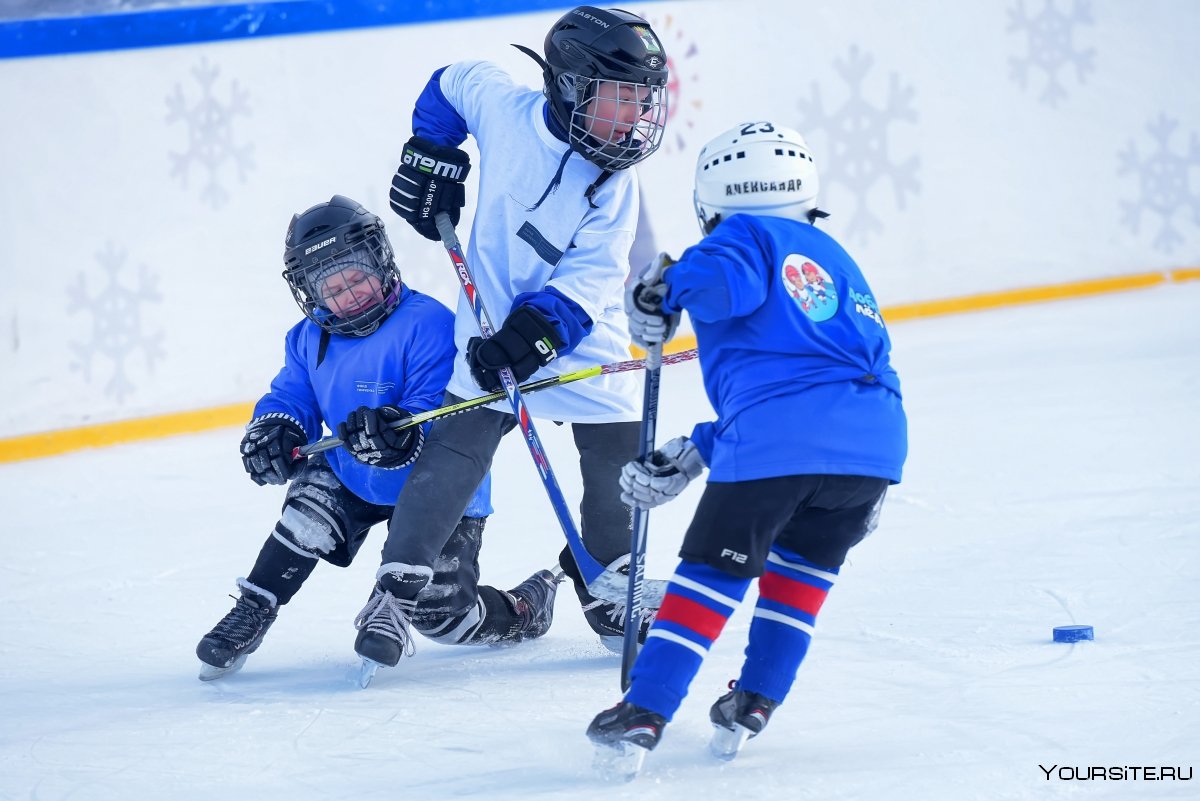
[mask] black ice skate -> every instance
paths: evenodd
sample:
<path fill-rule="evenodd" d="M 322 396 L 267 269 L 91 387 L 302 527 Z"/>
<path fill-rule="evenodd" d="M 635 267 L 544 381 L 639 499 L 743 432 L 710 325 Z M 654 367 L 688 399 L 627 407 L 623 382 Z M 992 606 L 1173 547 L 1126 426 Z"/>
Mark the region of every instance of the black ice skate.
<path fill-rule="evenodd" d="M 519 620 L 511 632 L 494 644 L 498 646 L 505 646 L 541 637 L 550 629 L 553 620 L 554 606 L 558 584 L 565 576 L 560 569 L 538 571 L 508 593 L 511 598 Z"/>
<path fill-rule="evenodd" d="M 575 590 L 580 601 L 585 618 L 592 630 L 599 635 L 601 643 L 612 652 L 619 654 L 623 653 L 625 604 L 621 602 L 613 602 L 602 600 L 590 594 L 583 582 L 575 582 Z M 642 607 L 638 636 L 638 644 L 644 644 L 649 629 L 657 612 L 657 608 Z M 608 569 L 628 576 L 629 555 L 625 555 L 609 565 Z"/>
<path fill-rule="evenodd" d="M 411 656 L 415 649 L 410 628 L 411 618 L 416 606 L 415 599 L 403 599 L 396 596 L 392 590 L 406 591 L 401 578 L 391 574 L 386 574 L 379 578 L 368 601 L 355 620 L 355 626 L 359 631 L 355 643 L 355 651 L 363 660 L 359 681 L 360 686 L 365 689 L 370 683 L 377 669 L 381 666 L 394 667 L 402 656 Z"/>
<path fill-rule="evenodd" d="M 235 672 L 241 668 L 249 655 L 259 647 L 266 633 L 277 617 L 278 610 L 276 600 L 272 594 L 239 580 L 238 584 L 241 594 L 233 608 L 197 645 L 196 653 L 202 664 L 199 677 L 203 681 L 210 681 Z"/>
<path fill-rule="evenodd" d="M 757 693 L 738 690 L 731 682 L 731 690 L 716 701 L 710 709 L 710 717 L 715 729 L 710 745 L 710 750 L 714 756 L 726 761 L 734 759 L 747 740 L 761 733 L 779 703 Z"/>
<path fill-rule="evenodd" d="M 661 738 L 666 722 L 665 717 L 623 700 L 615 706 L 597 715 L 587 729 L 587 735 L 595 747 L 593 767 L 603 778 L 610 780 L 629 781 L 636 777 L 641 768 L 647 753 L 655 748 Z"/>

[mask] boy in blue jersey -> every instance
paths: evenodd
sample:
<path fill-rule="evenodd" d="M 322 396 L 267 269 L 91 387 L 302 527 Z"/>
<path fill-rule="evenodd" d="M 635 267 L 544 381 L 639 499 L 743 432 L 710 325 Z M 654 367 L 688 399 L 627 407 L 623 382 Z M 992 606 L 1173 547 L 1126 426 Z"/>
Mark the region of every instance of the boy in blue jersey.
<path fill-rule="evenodd" d="M 466 255 L 483 305 L 501 326 L 490 339 L 482 340 L 471 304 L 461 297 L 455 323 L 456 358 L 445 401 L 450 403 L 500 388 L 499 370 L 510 367 L 517 381 L 547 377 L 628 358 L 629 335 L 621 304 L 638 214 L 637 164 L 659 148 L 666 117 L 667 57 L 646 20 L 626 12 L 581 6 L 563 16 L 545 37 L 545 58 L 521 48 L 544 67 L 541 91 L 518 85 L 495 64 L 482 61 L 459 62 L 436 71 L 415 104 L 413 130 L 391 188 L 391 208 L 425 237 L 438 241 L 434 216 L 444 211 L 456 225 L 464 202 L 469 158 L 458 146 L 471 134 L 480 148 L 480 176 L 475 218 Z M 436 420 L 410 482 L 402 490 L 385 549 L 379 591 L 401 601 L 420 588 L 427 566 L 450 534 L 471 491 L 488 469 L 502 437 L 516 426 L 511 409 L 503 402 L 474 414 Z M 617 486 L 621 467 L 638 453 L 640 391 L 633 374 L 616 373 L 524 398 L 532 417 L 571 423 L 583 481 L 581 538 L 591 556 L 614 569 L 628 560 L 632 519 Z M 558 561 L 573 581 L 587 621 L 605 644 L 619 652 L 623 631 L 622 607 L 590 596 L 568 549 Z M 355 644 L 363 658 L 394 665 L 401 655 L 382 633 Z"/>
<path fill-rule="evenodd" d="M 713 140 L 700 152 L 695 181 L 696 210 L 705 238 L 672 264 L 664 253 L 630 289 L 626 299 L 634 341 L 647 347 L 668 340 L 686 308 L 696 333 L 705 388 L 719 419 L 696 425 L 690 436 L 673 439 L 644 461 L 630 462 L 622 472 L 623 499 L 647 509 L 673 499 L 708 466 L 710 477 L 680 551 L 681 560 L 646 642 L 631 671 L 631 685 L 622 702 L 597 716 L 587 730 L 600 758 L 627 775 L 635 772 L 681 703 L 702 660 L 755 577 L 759 592 L 741 675 L 711 709 L 714 754 L 729 760 L 747 738 L 758 734 L 787 695 L 809 645 L 816 616 L 849 551 L 874 529 L 888 485 L 899 482 L 907 450 L 907 427 L 897 374 L 889 362 L 890 340 L 868 284 L 852 258 L 829 236 L 815 228 L 818 175 L 808 149 L 799 133 L 765 121 L 740 125 Z"/>
<path fill-rule="evenodd" d="M 236 671 L 259 646 L 282 606 L 291 600 L 321 560 L 342 567 L 349 566 L 372 526 L 387 519 L 422 447 L 428 424 L 392 430 L 387 423 L 437 406 L 443 394 L 454 354 L 452 313 L 441 304 L 403 284 L 380 218 L 347 197 L 337 196 L 293 217 L 285 241 L 285 279 L 306 318 L 286 333 L 284 365 L 257 406 L 240 446 L 244 467 L 257 485 L 290 483 L 281 515 L 249 575 L 236 581 L 241 594 L 234 607 L 197 646 L 203 681 Z M 540 571 L 510 593 L 479 585 L 478 554 L 486 516 L 491 513 L 487 476 L 477 483 L 453 532 L 432 567 L 432 580 L 415 601 L 411 622 L 420 632 L 443 642 L 467 644 L 506 644 L 540 636 L 550 626 L 555 583 L 549 571 Z M 295 458 L 294 450 L 320 437 L 323 423 L 338 430 L 344 449 Z M 378 628 L 378 610 L 369 603 L 357 622 L 364 633 Z M 408 627 L 396 634 L 400 648 L 413 650 Z"/>

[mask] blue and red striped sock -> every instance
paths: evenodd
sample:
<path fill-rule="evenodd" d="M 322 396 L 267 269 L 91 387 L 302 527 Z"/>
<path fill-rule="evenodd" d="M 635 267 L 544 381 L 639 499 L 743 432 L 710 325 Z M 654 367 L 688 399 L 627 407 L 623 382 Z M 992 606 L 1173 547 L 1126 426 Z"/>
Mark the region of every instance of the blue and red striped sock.
<path fill-rule="evenodd" d="M 749 643 L 738 688 L 781 702 L 787 695 L 809 647 L 817 615 L 840 569 L 817 565 L 784 548 L 773 546 L 759 584 L 759 596 L 749 634 Z"/>
<path fill-rule="evenodd" d="M 748 588 L 751 580 L 731 576 L 709 565 L 685 561 L 680 563 L 669 585 L 661 606 L 631 673 L 631 686 L 624 700 L 662 715 L 669 721 L 680 705 L 704 658 Z"/>

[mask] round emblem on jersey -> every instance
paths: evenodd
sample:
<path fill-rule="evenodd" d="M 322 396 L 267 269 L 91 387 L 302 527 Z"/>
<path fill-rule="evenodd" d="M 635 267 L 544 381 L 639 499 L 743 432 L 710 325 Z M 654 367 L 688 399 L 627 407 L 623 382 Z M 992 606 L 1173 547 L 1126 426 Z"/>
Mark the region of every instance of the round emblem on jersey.
<path fill-rule="evenodd" d="M 830 275 L 813 260 L 801 254 L 790 254 L 784 261 L 781 271 L 784 287 L 789 295 L 804 313 L 808 317 L 815 322 L 820 322 L 830 319 L 838 310 L 838 297 L 834 283 Z"/>

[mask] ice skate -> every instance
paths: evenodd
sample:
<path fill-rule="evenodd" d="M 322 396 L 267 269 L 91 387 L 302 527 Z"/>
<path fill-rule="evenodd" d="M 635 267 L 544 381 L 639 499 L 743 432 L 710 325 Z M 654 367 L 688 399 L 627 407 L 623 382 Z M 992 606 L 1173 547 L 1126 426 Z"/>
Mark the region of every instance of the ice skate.
<path fill-rule="evenodd" d="M 512 631 L 493 645 L 503 647 L 543 636 L 552 625 L 557 588 L 564 575 L 560 568 L 549 570 L 540 570 L 507 593 L 512 599 L 519 620 Z"/>
<path fill-rule="evenodd" d="M 397 579 L 388 573 L 378 580 L 367 603 L 356 618 L 355 625 L 359 631 L 355 643 L 355 651 L 362 659 L 358 683 L 364 689 L 369 685 L 379 667 L 394 667 L 403 656 L 411 656 L 415 649 L 410 628 L 410 622 L 416 604 L 415 600 L 397 598 L 389 588 L 394 588 Z"/>
<path fill-rule="evenodd" d="M 778 703 L 757 693 L 742 691 L 733 686 L 729 692 L 717 700 L 710 709 L 710 718 L 714 727 L 714 734 L 709 745 L 710 752 L 718 758 L 727 761 L 735 758 L 747 740 L 759 734 L 765 727 Z"/>
<path fill-rule="evenodd" d="M 239 580 L 238 586 L 241 592 L 233 609 L 197 644 L 196 653 L 201 662 L 199 680 L 210 681 L 236 672 L 243 666 L 248 656 L 259 647 L 265 635 L 277 617 L 278 608 L 274 595 Z"/>
<path fill-rule="evenodd" d="M 599 637 L 602 644 L 613 653 L 621 654 L 623 650 L 625 603 L 606 601 L 590 594 L 582 583 L 576 582 L 575 587 L 585 618 L 592 629 Z M 639 625 L 638 642 L 644 643 L 649 629 L 654 619 L 657 609 L 644 606 L 640 609 L 641 617 Z M 629 555 L 624 555 L 610 564 L 607 569 L 627 575 L 629 571 Z"/>
<path fill-rule="evenodd" d="M 595 747 L 593 767 L 602 778 L 609 781 L 631 781 L 639 774 L 647 753 L 655 748 L 661 738 L 666 721 L 663 716 L 627 702 L 622 702 L 596 716 L 587 729 L 587 735 Z"/>

